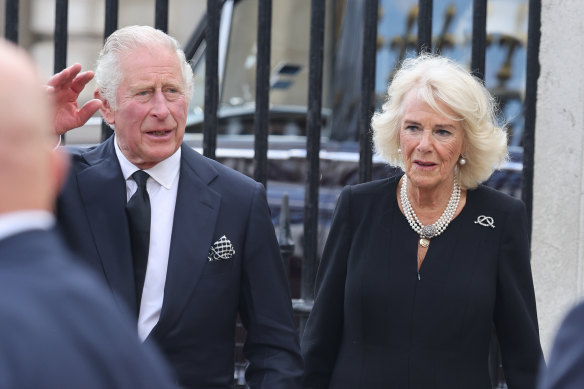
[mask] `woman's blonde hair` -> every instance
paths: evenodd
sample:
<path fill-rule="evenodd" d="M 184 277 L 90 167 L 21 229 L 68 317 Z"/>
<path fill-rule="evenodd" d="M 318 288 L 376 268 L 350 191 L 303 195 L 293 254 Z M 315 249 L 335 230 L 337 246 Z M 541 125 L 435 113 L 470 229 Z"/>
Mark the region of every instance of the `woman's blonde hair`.
<path fill-rule="evenodd" d="M 473 76 L 459 64 L 447 58 L 430 54 L 424 54 L 417 57 L 404 60 L 389 86 L 387 99 L 380 112 L 374 114 L 371 124 L 376 152 L 389 163 L 405 168 L 398 152 L 399 147 L 399 135 L 403 112 L 403 104 L 408 93 L 415 90 L 427 104 L 441 114 L 462 122 L 464 133 L 464 157 L 468 163 L 458 167 L 457 171 L 460 187 L 471 189 L 488 179 L 494 170 L 508 158 L 507 147 L 507 134 L 504 128 L 498 125 L 497 121 L 495 101 L 481 81 Z M 452 118 L 439 108 L 438 101 L 445 103 L 458 117 Z"/>

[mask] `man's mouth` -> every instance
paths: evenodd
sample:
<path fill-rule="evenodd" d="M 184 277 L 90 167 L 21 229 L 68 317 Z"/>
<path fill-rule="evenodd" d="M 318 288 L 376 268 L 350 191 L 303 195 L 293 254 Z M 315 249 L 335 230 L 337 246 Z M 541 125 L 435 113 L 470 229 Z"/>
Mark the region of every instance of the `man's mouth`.
<path fill-rule="evenodd" d="M 171 132 L 171 130 L 157 130 L 155 131 L 148 131 L 147 134 L 157 136 L 163 136 Z"/>

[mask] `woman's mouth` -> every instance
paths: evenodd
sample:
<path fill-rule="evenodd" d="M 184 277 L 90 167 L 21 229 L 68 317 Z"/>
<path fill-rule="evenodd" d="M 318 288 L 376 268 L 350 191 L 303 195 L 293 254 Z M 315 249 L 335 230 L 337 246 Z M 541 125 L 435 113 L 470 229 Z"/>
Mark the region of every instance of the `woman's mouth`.
<path fill-rule="evenodd" d="M 431 162 L 419 161 L 415 161 L 414 163 L 422 167 L 431 167 L 436 165 L 435 163 Z"/>

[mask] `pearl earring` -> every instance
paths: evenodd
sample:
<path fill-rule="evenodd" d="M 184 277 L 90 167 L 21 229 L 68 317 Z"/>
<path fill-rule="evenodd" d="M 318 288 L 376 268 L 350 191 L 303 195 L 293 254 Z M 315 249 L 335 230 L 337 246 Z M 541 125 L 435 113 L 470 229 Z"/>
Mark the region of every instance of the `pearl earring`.
<path fill-rule="evenodd" d="M 459 159 L 459 161 L 458 161 L 461 166 L 465 165 L 467 161 L 466 160 L 462 155 Z"/>
<path fill-rule="evenodd" d="M 401 154 L 401 148 L 398 148 L 397 151 L 400 156 Z"/>

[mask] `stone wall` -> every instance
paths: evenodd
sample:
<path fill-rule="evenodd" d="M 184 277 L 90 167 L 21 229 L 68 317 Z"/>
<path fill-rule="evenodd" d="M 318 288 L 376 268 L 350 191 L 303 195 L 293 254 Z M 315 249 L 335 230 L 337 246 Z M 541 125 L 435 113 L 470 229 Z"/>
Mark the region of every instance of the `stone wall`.
<path fill-rule="evenodd" d="M 540 57 L 541 73 L 538 85 L 534 185 L 532 249 L 532 263 L 538 308 L 540 331 L 544 352 L 548 354 L 556 331 L 567 310 L 582 297 L 584 271 L 584 222 L 583 191 L 584 97 L 583 93 L 584 45 L 582 38 L 584 31 L 584 8 L 579 0 L 543 0 Z"/>

